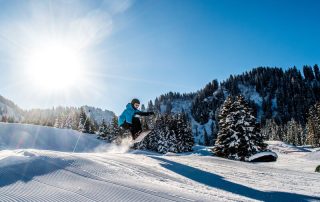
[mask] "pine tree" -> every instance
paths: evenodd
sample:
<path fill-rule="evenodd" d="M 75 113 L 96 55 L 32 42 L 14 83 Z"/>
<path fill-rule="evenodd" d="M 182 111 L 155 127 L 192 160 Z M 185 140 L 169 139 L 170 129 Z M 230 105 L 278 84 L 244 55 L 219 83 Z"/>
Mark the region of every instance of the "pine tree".
<path fill-rule="evenodd" d="M 314 68 L 314 72 L 316 80 L 319 81 L 320 81 L 320 77 L 319 68 L 317 64 L 315 64 L 313 68 Z"/>
<path fill-rule="evenodd" d="M 148 121 L 148 117 L 144 116 L 143 115 L 140 119 L 141 121 L 141 125 L 143 130 L 149 130 L 149 127 L 147 121 Z M 141 111 L 145 112 L 146 110 L 145 106 L 146 105 L 142 104 L 141 109 Z"/>
<path fill-rule="evenodd" d="M 208 134 L 206 129 L 204 127 L 203 131 L 204 143 L 205 146 L 209 146 L 210 142 Z"/>
<path fill-rule="evenodd" d="M 108 142 L 114 142 L 118 144 L 120 144 L 122 139 L 124 138 L 124 133 L 118 125 L 118 118 L 117 116 L 113 116 L 111 123 L 107 129 L 107 136 L 106 138 Z"/>
<path fill-rule="evenodd" d="M 145 111 L 146 109 L 144 104 L 142 104 L 141 107 L 141 111 Z"/>
<path fill-rule="evenodd" d="M 3 115 L 1 119 L 1 122 L 7 122 L 8 120 L 7 116 L 5 115 Z"/>
<path fill-rule="evenodd" d="M 252 115 L 252 111 L 249 107 L 243 96 L 239 95 L 232 104 L 232 98 L 228 97 L 223 106 L 220 116 L 219 127 L 220 129 L 214 150 L 217 156 L 226 157 L 232 159 L 245 161 L 250 156 L 266 149 L 266 144 L 263 143 L 263 137 L 260 132 L 260 129 L 256 122 L 256 118 Z"/>
<path fill-rule="evenodd" d="M 305 140 L 304 134 L 304 130 L 303 132 L 302 126 L 293 119 L 292 120 L 288 122 L 286 128 L 287 128 L 286 133 L 286 137 L 285 142 L 290 143 L 288 144 L 299 145 L 303 145 L 304 143 L 304 138 Z"/>
<path fill-rule="evenodd" d="M 153 101 L 149 101 L 147 109 L 147 111 L 151 111 L 155 113 L 155 116 L 149 116 L 145 117 L 145 123 L 142 123 L 145 125 L 143 125 L 145 129 L 149 129 L 149 130 L 154 128 L 155 126 L 155 124 L 157 120 L 160 116 L 160 112 L 159 114 L 158 112 L 152 102 Z"/>
<path fill-rule="evenodd" d="M 168 102 L 166 105 L 165 113 L 170 114 L 172 110 L 172 106 L 171 102 Z"/>
<path fill-rule="evenodd" d="M 217 137 L 218 131 L 218 127 L 217 122 L 213 121 L 211 124 L 211 135 L 210 144 L 208 145 L 213 146 L 215 144 Z"/>
<path fill-rule="evenodd" d="M 141 149 L 146 149 L 151 150 L 162 153 L 173 152 L 177 153 L 178 152 L 184 152 L 191 151 L 194 143 L 193 137 L 190 125 L 187 121 L 186 114 L 179 114 L 175 116 L 166 114 L 160 116 L 156 121 L 154 127 L 151 132 L 143 141 L 139 143 L 134 145 L 134 148 Z"/>
<path fill-rule="evenodd" d="M 185 113 L 181 113 L 180 115 L 179 113 L 173 121 L 176 126 L 173 128 L 172 129 L 175 133 L 176 138 L 177 142 L 176 141 L 177 152 L 181 152 L 192 151 L 192 148 L 194 144 L 194 140 L 191 128 L 191 125 L 187 118 L 187 116 Z"/>
<path fill-rule="evenodd" d="M 265 124 L 261 130 L 261 133 L 264 138 L 269 140 L 273 140 L 282 141 L 283 139 L 283 127 L 278 125 L 277 124 L 274 119 L 267 119 Z M 285 132 L 284 134 L 286 134 Z"/>
<path fill-rule="evenodd" d="M 313 146 L 318 147 L 320 146 L 320 102 L 319 102 L 314 105 L 310 107 L 308 115 L 307 124 L 307 143 Z"/>
<path fill-rule="evenodd" d="M 55 121 L 54 126 L 56 128 L 60 128 L 61 124 L 60 117 L 57 117 Z"/>
<path fill-rule="evenodd" d="M 157 142 L 157 151 L 161 153 L 174 152 L 178 152 L 177 147 L 177 142 L 176 135 L 174 132 L 175 126 L 172 121 L 172 117 L 168 115 L 164 115 L 162 121 L 159 126 L 160 126 L 158 129 L 159 134 L 159 138 Z"/>
<path fill-rule="evenodd" d="M 233 100 L 231 96 L 229 96 L 225 101 L 220 112 L 218 117 L 219 119 L 219 130 L 216 141 L 214 151 L 215 152 L 217 156 L 228 157 L 229 153 L 225 147 L 225 144 L 228 140 L 231 135 L 229 128 L 231 127 L 232 123 L 229 117 L 227 120 L 227 116 L 233 111 L 235 111 L 233 108 L 232 104 Z"/>
<path fill-rule="evenodd" d="M 81 106 L 80 113 L 80 118 L 78 126 L 78 130 L 81 132 L 84 132 L 85 131 L 85 127 L 84 127 L 86 120 L 87 122 L 87 117 L 85 113 L 83 108 Z"/>
<path fill-rule="evenodd" d="M 87 116 L 87 121 L 86 121 L 84 126 L 85 132 L 86 133 L 88 133 L 93 134 L 94 132 L 93 128 L 92 127 L 91 119 L 88 117 Z"/>
<path fill-rule="evenodd" d="M 91 126 L 91 122 L 89 117 L 86 114 L 83 107 L 81 107 L 80 112 L 80 119 L 79 123 L 78 128 L 79 131 L 85 133 L 93 133 Z"/>
<path fill-rule="evenodd" d="M 265 122 L 265 124 L 263 128 L 261 128 L 261 133 L 264 138 L 265 136 L 265 139 L 272 140 L 273 140 L 274 137 L 273 130 L 272 120 L 271 119 L 267 119 Z"/>
<path fill-rule="evenodd" d="M 303 70 L 304 76 L 307 81 L 311 81 L 315 79 L 315 77 L 313 73 L 312 67 L 310 66 L 305 65 L 304 67 L 303 65 Z"/>
<path fill-rule="evenodd" d="M 72 115 L 70 111 L 67 117 L 66 116 L 64 127 L 68 129 L 72 129 Z"/>
<path fill-rule="evenodd" d="M 101 125 L 99 127 L 98 135 L 101 139 L 105 139 L 107 135 L 107 129 L 108 129 L 104 119 L 103 118 Z"/>

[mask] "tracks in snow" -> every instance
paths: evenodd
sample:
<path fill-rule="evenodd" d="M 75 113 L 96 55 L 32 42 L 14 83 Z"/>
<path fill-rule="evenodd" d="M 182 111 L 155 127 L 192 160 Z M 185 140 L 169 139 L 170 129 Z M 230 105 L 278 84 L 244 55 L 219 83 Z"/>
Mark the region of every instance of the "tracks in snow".
<path fill-rule="evenodd" d="M 114 176 L 103 175 L 104 172 L 112 171 L 106 166 L 75 156 L 65 156 L 58 158 L 55 156 L 46 155 L 46 157 L 40 156 L 33 160 L 15 167 L 10 167 L 2 169 L 0 173 L 0 179 L 5 181 L 0 186 L 0 201 L 89 201 L 184 201 L 187 199 L 173 194 L 169 194 L 149 189 L 140 188 L 138 183 L 132 183 L 125 184 Z M 120 165 L 114 162 L 114 170 Z"/>

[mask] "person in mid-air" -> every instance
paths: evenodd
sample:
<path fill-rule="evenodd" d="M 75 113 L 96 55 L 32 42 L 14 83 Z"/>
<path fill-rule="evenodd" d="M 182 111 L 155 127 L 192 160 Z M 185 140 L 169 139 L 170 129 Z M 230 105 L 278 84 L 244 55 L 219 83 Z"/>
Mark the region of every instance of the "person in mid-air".
<path fill-rule="evenodd" d="M 138 110 L 138 109 L 140 105 L 140 101 L 136 98 L 131 101 L 131 103 L 126 104 L 126 108 L 119 117 L 119 121 L 118 122 L 119 126 L 125 129 L 129 129 L 131 133 L 133 139 L 136 139 L 142 131 L 142 129 L 139 117 L 136 117 L 136 115 L 145 116 L 154 115 L 154 112 L 145 112 Z"/>

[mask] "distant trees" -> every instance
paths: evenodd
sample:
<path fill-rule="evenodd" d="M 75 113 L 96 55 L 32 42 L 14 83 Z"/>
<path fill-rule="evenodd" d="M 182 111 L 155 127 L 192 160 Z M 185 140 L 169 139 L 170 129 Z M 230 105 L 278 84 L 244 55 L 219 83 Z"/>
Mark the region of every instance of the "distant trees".
<path fill-rule="evenodd" d="M 284 70 L 280 68 L 258 67 L 239 75 L 232 75 L 217 87 L 218 83 L 213 81 L 207 85 L 201 90 L 197 92 L 192 103 L 191 110 L 191 114 L 195 121 L 202 125 L 206 124 L 210 119 L 217 124 L 217 114 L 222 104 L 228 95 L 235 96 L 242 93 L 247 99 L 248 104 L 254 115 L 260 123 L 262 128 L 261 132 L 271 139 L 274 139 L 292 142 L 299 145 L 304 139 L 306 134 L 307 114 L 310 106 L 313 105 L 320 100 L 320 75 L 318 65 L 314 65 L 313 68 L 310 66 L 304 66 L 302 69 L 303 74 L 295 67 Z M 303 132 L 297 141 L 293 141 L 292 134 L 287 134 L 287 130 L 288 124 L 295 129 L 301 127 Z M 264 130 L 266 125 L 271 125 L 273 133 L 268 134 Z M 204 130 L 199 132 L 204 134 Z M 294 119 L 295 123 L 292 122 Z"/>
<path fill-rule="evenodd" d="M 217 80 L 213 80 L 213 81 L 209 83 L 205 86 L 203 90 L 199 91 L 192 102 L 191 113 L 195 120 L 202 124 L 206 123 L 211 119 L 215 120 L 215 115 L 216 109 L 218 109 L 223 102 L 224 100 L 224 95 L 221 89 L 219 89 L 219 85 Z"/>
<path fill-rule="evenodd" d="M 106 110 L 104 111 L 100 110 L 102 109 L 85 106 L 79 108 L 75 107 L 64 107 L 58 106 L 60 107 L 56 107 L 49 109 L 33 109 L 23 112 L 23 118 L 21 123 L 40 125 L 54 127 L 64 129 L 71 129 L 80 131 L 86 133 L 99 133 L 99 127 L 101 124 L 103 118 L 107 125 L 111 122 L 110 118 L 112 115 L 114 113 Z M 4 117 L 3 120 L 7 121 L 7 117 Z M 105 116 L 108 120 L 104 119 Z M 0 119 L 2 117 L 0 113 Z M 95 111 L 90 111 L 93 109 Z"/>
<path fill-rule="evenodd" d="M 148 104 L 148 111 L 152 111 L 158 114 L 162 114 L 166 113 L 168 114 L 172 113 L 174 103 L 176 107 L 179 107 L 179 109 L 176 109 L 175 113 L 183 113 L 185 108 L 190 108 L 190 106 L 185 104 L 192 101 L 196 93 L 186 93 L 182 94 L 175 92 L 170 92 L 163 95 L 161 95 L 155 99 L 154 104 L 151 100 Z"/>
<path fill-rule="evenodd" d="M 282 126 L 277 125 L 274 119 L 267 119 L 265 123 L 264 127 L 261 128 L 261 133 L 263 136 L 264 137 L 269 140 L 283 141 L 283 130 Z"/>
<path fill-rule="evenodd" d="M 306 81 L 313 81 L 315 78 L 315 76 L 311 66 L 309 66 L 305 65 L 304 67 L 303 65 L 303 71 L 304 77 Z"/>
<path fill-rule="evenodd" d="M 313 66 L 315 67 L 313 67 L 316 80 L 319 81 L 320 81 L 320 77 L 319 68 L 317 64 L 315 65 Z"/>
<path fill-rule="evenodd" d="M 35 109 L 29 110 L 24 112 L 24 118 L 22 122 L 23 123 L 24 123 L 47 126 L 60 128 L 64 128 L 78 130 L 79 123 L 80 117 L 79 118 L 80 113 L 80 109 L 75 107 L 55 107 L 57 108 L 47 109 Z"/>
<path fill-rule="evenodd" d="M 276 124 L 274 120 L 268 119 L 266 123 L 262 129 L 262 134 L 266 135 L 269 140 L 278 140 L 283 141 L 290 144 L 297 145 L 303 145 L 307 144 L 311 145 L 315 147 L 320 147 L 320 102 L 319 102 L 311 106 L 307 114 L 307 122 L 305 126 L 299 123 L 292 118 L 290 121 L 285 124 L 281 125 Z"/>
<path fill-rule="evenodd" d="M 283 131 L 287 132 L 283 135 L 285 135 L 284 141 L 290 144 L 297 145 L 302 145 L 305 143 L 305 139 L 306 139 L 304 131 L 301 125 L 301 124 L 298 123 L 293 119 L 290 121 L 284 126 L 285 130 Z"/>
<path fill-rule="evenodd" d="M 272 119 L 268 119 L 267 121 L 266 119 L 266 123 L 264 126 L 261 130 L 261 132 L 268 140 L 272 140 L 283 141 L 287 143 L 292 144 L 297 146 L 306 144 L 306 131 L 303 125 L 300 124 L 292 118 L 290 121 L 283 125 L 279 125 Z"/>
<path fill-rule="evenodd" d="M 0 121 L 1 119 L 1 122 L 13 123 L 17 121 L 14 120 L 16 119 L 10 116 L 4 115 L 2 115 Z"/>

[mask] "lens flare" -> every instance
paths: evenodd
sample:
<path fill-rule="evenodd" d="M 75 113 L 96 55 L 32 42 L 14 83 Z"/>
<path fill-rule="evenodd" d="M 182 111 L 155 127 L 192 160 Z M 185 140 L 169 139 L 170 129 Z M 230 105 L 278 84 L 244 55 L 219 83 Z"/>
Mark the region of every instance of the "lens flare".
<path fill-rule="evenodd" d="M 43 90 L 47 90 L 51 91 L 58 90 L 67 90 L 71 88 L 76 86 L 83 78 L 84 61 L 83 61 L 80 53 L 76 50 L 66 44 L 62 44 L 61 42 L 52 41 L 44 43 L 46 45 L 42 45 L 32 48 L 26 59 L 26 66 L 25 70 L 28 78 L 33 84 L 39 86 Z"/>

